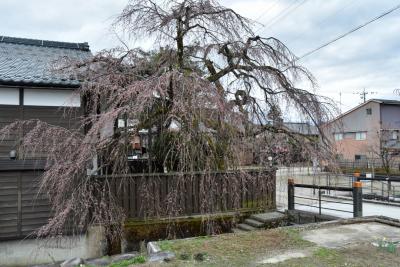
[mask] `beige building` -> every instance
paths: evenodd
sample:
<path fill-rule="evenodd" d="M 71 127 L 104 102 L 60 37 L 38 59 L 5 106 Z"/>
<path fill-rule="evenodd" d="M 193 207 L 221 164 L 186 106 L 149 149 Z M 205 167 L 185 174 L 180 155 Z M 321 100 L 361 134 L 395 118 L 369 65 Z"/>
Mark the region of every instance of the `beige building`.
<path fill-rule="evenodd" d="M 400 149 L 399 139 L 400 123 L 400 101 L 393 100 L 372 99 L 344 113 L 332 121 L 323 126 L 325 135 L 333 144 L 339 159 L 352 160 L 362 160 L 368 158 L 378 158 L 382 148 L 388 148 L 392 150 Z"/>

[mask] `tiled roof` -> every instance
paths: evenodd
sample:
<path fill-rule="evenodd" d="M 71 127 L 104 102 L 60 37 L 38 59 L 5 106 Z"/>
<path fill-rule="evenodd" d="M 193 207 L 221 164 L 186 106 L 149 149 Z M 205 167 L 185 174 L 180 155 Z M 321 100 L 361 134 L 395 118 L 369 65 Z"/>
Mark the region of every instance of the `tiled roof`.
<path fill-rule="evenodd" d="M 66 74 L 57 73 L 52 70 L 52 65 L 58 60 L 65 57 L 78 60 L 83 60 L 91 55 L 88 44 L 86 43 L 71 43 L 50 41 L 0 36 L 0 84 L 6 84 L 48 86 L 59 86 L 74 87 L 79 86 L 79 82 Z"/>
<path fill-rule="evenodd" d="M 285 127 L 289 130 L 295 133 L 297 133 L 305 135 L 318 135 L 319 133 L 318 129 L 316 126 L 308 124 L 309 123 L 293 122 L 284 122 L 283 125 Z"/>
<path fill-rule="evenodd" d="M 371 99 L 371 101 L 378 102 L 383 104 L 396 105 L 400 105 L 400 101 L 399 100 L 385 99 Z"/>

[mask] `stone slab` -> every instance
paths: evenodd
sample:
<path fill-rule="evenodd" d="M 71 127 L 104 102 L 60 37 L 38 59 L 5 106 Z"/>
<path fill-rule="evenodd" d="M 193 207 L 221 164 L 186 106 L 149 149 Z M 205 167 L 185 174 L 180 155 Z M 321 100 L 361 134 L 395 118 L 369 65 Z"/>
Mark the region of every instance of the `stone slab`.
<path fill-rule="evenodd" d="M 269 213 L 252 214 L 250 218 L 264 223 L 268 223 L 285 219 L 286 215 L 282 213 L 278 212 L 267 212 Z"/>
<path fill-rule="evenodd" d="M 258 229 L 254 227 L 247 224 L 238 224 L 237 227 L 242 230 L 247 231 L 253 231 Z"/>
<path fill-rule="evenodd" d="M 250 219 L 246 219 L 244 222 L 249 225 L 257 228 L 263 228 L 265 224 L 264 223 L 257 220 L 256 220 L 249 218 Z"/>
<path fill-rule="evenodd" d="M 303 258 L 308 256 L 311 254 L 307 251 L 287 251 L 287 252 L 268 258 L 264 259 L 259 262 L 261 264 L 276 264 L 290 259 L 299 258 Z"/>
<path fill-rule="evenodd" d="M 307 230 L 300 233 L 303 239 L 313 242 L 322 247 L 333 248 L 343 247 L 362 242 L 371 242 L 385 238 L 392 241 L 400 241 L 400 228 L 375 222 L 368 222 L 366 223 L 362 223 L 343 225 L 339 225 L 311 230 Z"/>

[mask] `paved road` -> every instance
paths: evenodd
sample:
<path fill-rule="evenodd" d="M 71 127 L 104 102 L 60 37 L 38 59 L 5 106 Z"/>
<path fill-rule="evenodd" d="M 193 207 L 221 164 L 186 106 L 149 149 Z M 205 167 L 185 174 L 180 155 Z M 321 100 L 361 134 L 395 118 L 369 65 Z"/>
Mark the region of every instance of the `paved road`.
<path fill-rule="evenodd" d="M 287 178 L 294 178 L 296 183 L 314 184 L 312 183 L 326 185 L 328 182 L 326 178 L 327 177 L 325 173 L 321 173 L 311 174 L 307 168 L 284 168 L 277 171 L 277 190 L 276 194 L 277 198 L 277 207 L 279 210 L 283 210 L 287 209 Z M 363 216 L 378 215 L 385 216 L 393 218 L 400 219 L 400 207 L 381 204 L 369 203 L 363 202 Z M 346 213 L 332 210 L 322 209 L 323 214 L 331 215 L 344 218 L 348 218 L 352 217 L 352 203 L 353 202 L 339 199 L 335 199 L 345 204 L 343 204 L 322 202 L 322 207 L 330 209 L 344 210 L 349 211 Z M 301 197 L 318 198 L 318 192 L 316 192 L 314 196 L 312 189 L 296 188 L 296 192 L 295 194 Z M 339 177 L 331 176 L 330 184 L 341 186 L 351 186 L 348 180 L 344 181 Z M 309 205 L 318 206 L 318 200 L 296 199 L 296 202 Z M 318 212 L 320 209 L 306 206 L 296 205 L 295 208 L 297 209 L 309 211 Z M 322 198 L 325 200 L 335 200 L 331 198 Z M 336 194 L 340 195 L 344 193 L 339 192 Z"/>

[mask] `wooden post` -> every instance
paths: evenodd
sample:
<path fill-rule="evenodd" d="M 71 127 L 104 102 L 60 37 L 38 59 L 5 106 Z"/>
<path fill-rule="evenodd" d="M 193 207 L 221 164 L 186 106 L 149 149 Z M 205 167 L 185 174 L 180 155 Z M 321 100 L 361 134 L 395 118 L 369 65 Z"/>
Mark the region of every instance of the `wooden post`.
<path fill-rule="evenodd" d="M 357 181 L 353 183 L 353 217 L 362 217 L 362 183 L 358 181 Z"/>
<path fill-rule="evenodd" d="M 320 216 L 322 212 L 321 208 L 322 209 L 321 203 L 322 195 L 321 190 L 322 189 L 318 188 L 318 194 L 319 208 L 319 214 Z"/>
<path fill-rule="evenodd" d="M 294 200 L 295 189 L 294 186 L 294 179 L 288 179 L 288 210 L 294 210 L 294 205 L 295 207 Z"/>

